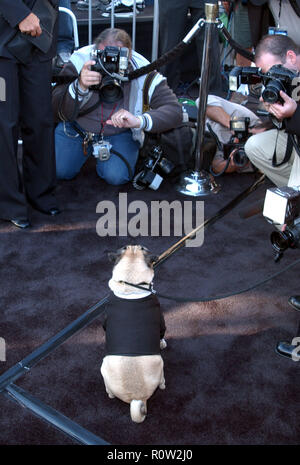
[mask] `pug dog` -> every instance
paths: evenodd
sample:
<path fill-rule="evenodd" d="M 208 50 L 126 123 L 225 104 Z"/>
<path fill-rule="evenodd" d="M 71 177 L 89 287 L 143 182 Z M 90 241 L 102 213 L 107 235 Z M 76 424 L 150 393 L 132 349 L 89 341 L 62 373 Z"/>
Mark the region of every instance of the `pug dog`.
<path fill-rule="evenodd" d="M 119 250 L 114 254 L 110 254 L 110 259 L 114 261 L 112 276 L 109 282 L 109 287 L 112 291 L 105 309 L 104 318 L 102 322 L 106 337 L 106 353 L 101 366 L 101 370 L 107 394 L 111 398 L 117 397 L 123 401 L 130 404 L 130 413 L 132 421 L 139 423 L 143 422 L 146 417 L 147 409 L 147 401 L 157 388 L 165 389 L 164 364 L 160 351 L 167 346 L 164 336 L 166 328 L 164 319 L 158 299 L 151 291 L 154 276 L 153 263 L 155 259 L 145 247 L 138 245 L 128 245 Z M 131 287 L 130 283 L 140 287 Z"/>

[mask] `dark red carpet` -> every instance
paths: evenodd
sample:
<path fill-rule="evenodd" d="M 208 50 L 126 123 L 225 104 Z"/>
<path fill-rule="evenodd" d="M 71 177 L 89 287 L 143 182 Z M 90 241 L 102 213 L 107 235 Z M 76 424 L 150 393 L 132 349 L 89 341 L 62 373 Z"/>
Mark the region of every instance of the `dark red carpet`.
<path fill-rule="evenodd" d="M 158 390 L 148 402 L 148 417 L 143 424 L 131 423 L 128 404 L 107 397 L 99 369 L 104 353 L 104 333 L 97 320 L 67 341 L 15 383 L 110 444 L 129 445 L 154 444 L 167 445 L 270 445 L 297 444 L 299 440 L 299 364 L 279 356 L 274 352 L 278 340 L 292 341 L 297 328 L 299 316 L 287 303 L 289 296 L 300 293 L 298 266 L 248 293 L 202 303 L 182 303 L 161 299 L 166 321 L 168 347 L 163 353 L 165 364 L 166 391 Z M 111 199 L 118 207 L 119 192 L 128 192 L 128 201 L 145 200 L 150 207 L 150 200 L 174 200 L 197 201 L 176 193 L 172 185 L 165 182 L 158 191 L 137 191 L 129 185 L 120 188 L 106 185 L 97 178 L 92 160 L 76 180 L 58 184 L 57 193 L 63 212 L 54 219 L 32 211 L 32 228 L 22 232 L 4 221 L 0 223 L 1 285 L 1 319 L 0 336 L 6 341 L 6 361 L 0 361 L 0 375 L 73 321 L 107 294 L 112 269 L 106 254 L 128 243 L 141 243 L 159 255 L 177 241 L 179 237 L 99 237 L 96 232 L 96 223 L 100 216 L 96 211 L 97 202 Z M 299 250 L 288 250 L 280 263 L 275 264 L 269 236 L 273 228 L 260 214 L 243 221 L 239 215 L 258 199 L 263 198 L 267 183 L 243 201 L 227 215 L 205 230 L 204 245 L 197 248 L 182 248 L 156 269 L 155 288 L 159 293 L 187 298 L 217 296 L 246 288 L 283 268 L 299 258 Z M 0 445 L 67 445 L 75 442 L 19 405 L 8 399 L 1 393 Z M 218 181 L 222 187 L 220 193 L 205 199 L 205 219 L 209 218 L 252 183 L 254 175 L 225 175 Z"/>

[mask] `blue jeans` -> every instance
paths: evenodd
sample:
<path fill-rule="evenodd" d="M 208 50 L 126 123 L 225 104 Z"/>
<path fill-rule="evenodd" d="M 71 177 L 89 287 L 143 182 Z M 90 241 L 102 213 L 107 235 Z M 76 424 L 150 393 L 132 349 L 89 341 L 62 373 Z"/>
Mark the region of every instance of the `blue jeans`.
<path fill-rule="evenodd" d="M 63 12 L 59 12 L 59 25 L 57 45 L 57 54 L 61 52 L 68 52 L 72 53 L 74 49 L 73 29 L 73 25 L 71 17 L 67 13 Z M 71 0 L 59 0 L 59 6 L 67 8 L 71 10 Z"/>
<path fill-rule="evenodd" d="M 57 125 L 55 132 L 56 170 L 57 179 L 72 179 L 79 173 L 82 167 L 92 153 L 92 144 L 89 145 L 87 155 L 84 155 L 82 143 L 83 139 L 74 128 L 70 122 L 62 122 Z M 116 185 L 124 184 L 131 180 L 128 168 L 126 164 L 120 157 L 112 152 L 108 161 L 100 161 L 97 157 L 96 166 L 97 174 L 109 184 Z M 139 152 L 139 143 L 133 140 L 131 130 L 129 129 L 122 133 L 104 138 L 112 144 L 112 149 L 121 154 L 127 160 L 133 175 Z"/>

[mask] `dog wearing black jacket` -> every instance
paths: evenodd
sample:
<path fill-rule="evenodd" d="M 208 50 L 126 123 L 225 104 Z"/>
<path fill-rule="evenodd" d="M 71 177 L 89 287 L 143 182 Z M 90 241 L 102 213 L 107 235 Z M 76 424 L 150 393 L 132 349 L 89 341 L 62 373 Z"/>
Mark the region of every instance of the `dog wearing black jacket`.
<path fill-rule="evenodd" d="M 101 370 L 107 394 L 111 398 L 116 397 L 130 404 L 130 413 L 132 421 L 139 423 L 145 420 L 147 409 L 147 401 L 157 388 L 165 389 L 164 364 L 160 351 L 168 345 L 164 339 L 165 327 L 164 319 L 157 297 L 150 292 L 154 275 L 153 260 L 147 249 L 138 245 L 129 245 L 121 249 L 115 254 L 111 254 L 110 258 L 115 262 L 112 275 L 109 284 L 112 293 L 106 306 L 103 325 L 106 335 L 106 355 L 103 360 Z M 134 288 L 131 284 L 139 286 Z"/>

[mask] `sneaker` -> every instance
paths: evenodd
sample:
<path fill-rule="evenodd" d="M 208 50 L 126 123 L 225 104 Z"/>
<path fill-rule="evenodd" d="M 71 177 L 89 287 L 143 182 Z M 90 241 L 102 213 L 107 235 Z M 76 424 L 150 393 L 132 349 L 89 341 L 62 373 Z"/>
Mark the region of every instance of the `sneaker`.
<path fill-rule="evenodd" d="M 89 1 L 87 0 L 79 0 L 76 5 L 76 8 L 79 10 L 87 10 L 89 7 Z M 94 9 L 98 8 L 100 1 L 98 0 L 92 0 L 91 4 L 92 8 L 93 9 Z"/>
<path fill-rule="evenodd" d="M 133 0 L 113 0 L 114 2 L 114 14 L 118 17 L 120 17 L 126 15 L 132 15 L 133 13 L 133 4 L 134 4 Z M 136 13 L 138 13 L 144 9 L 145 7 L 145 1 L 143 0 L 136 0 Z M 112 6 L 111 5 L 111 1 L 110 3 L 103 11 L 102 16 L 107 17 L 111 15 Z"/>

